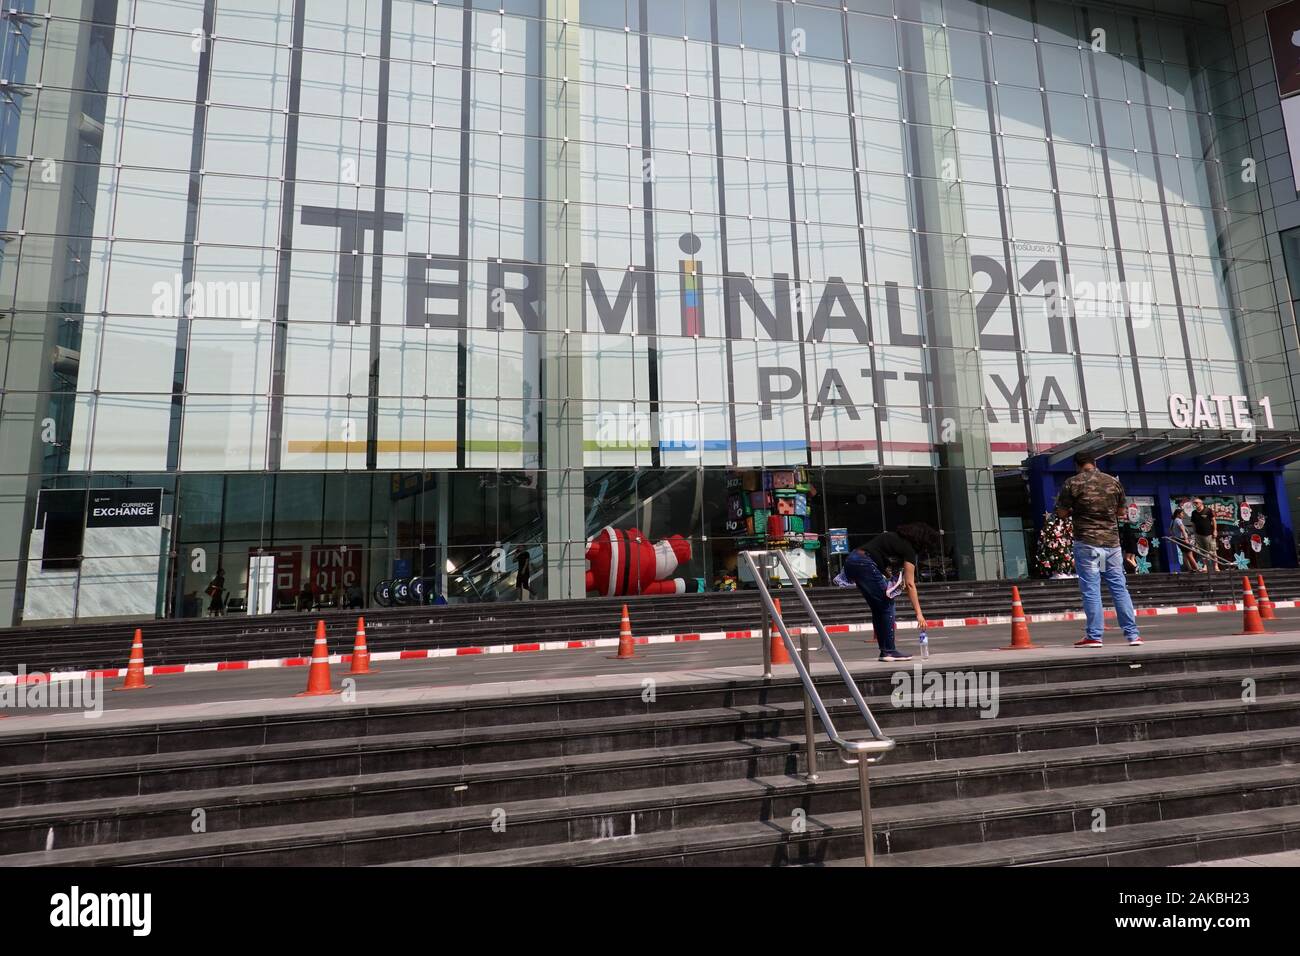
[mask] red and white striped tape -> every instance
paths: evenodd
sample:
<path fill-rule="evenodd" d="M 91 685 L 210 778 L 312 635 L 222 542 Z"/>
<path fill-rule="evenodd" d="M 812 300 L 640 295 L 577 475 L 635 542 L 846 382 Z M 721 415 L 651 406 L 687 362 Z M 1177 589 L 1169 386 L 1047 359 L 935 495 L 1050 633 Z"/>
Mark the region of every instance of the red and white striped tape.
<path fill-rule="evenodd" d="M 453 657 L 609 647 L 617 648 L 619 637 L 610 638 L 380 652 L 370 651 L 370 662 L 432 659 Z M 146 675 L 237 671 L 310 665 L 312 657 L 303 657 L 145 666 Z M 646 645 L 759 638 L 761 629 L 668 634 L 633 638 L 636 645 Z M 0 673 L 0 685 L 8 684 L 91 679 L 101 677 L 106 680 L 125 675 L 125 667 L 98 670 L 36 673 L 19 676 Z M 1213 605 L 1173 606 L 1135 609 L 1138 617 L 1242 611 L 1243 603 L 1237 602 Z M 1011 614 L 979 617 L 929 619 L 929 629 L 950 629 L 1012 623 Z M 1026 614 L 1029 623 L 1062 622 L 1084 620 L 1083 611 Z M 830 634 L 871 632 L 870 622 L 846 624 L 826 625 Z M 1275 608 L 1300 608 L 1300 600 L 1279 600 L 1273 602 Z M 351 663 L 351 653 L 330 655 L 330 664 Z M 916 621 L 899 621 L 896 627 L 901 630 L 916 629 Z M 1113 608 L 1104 612 L 1106 619 L 1115 618 Z M 793 626 L 789 631 L 796 636 L 804 629 Z"/>

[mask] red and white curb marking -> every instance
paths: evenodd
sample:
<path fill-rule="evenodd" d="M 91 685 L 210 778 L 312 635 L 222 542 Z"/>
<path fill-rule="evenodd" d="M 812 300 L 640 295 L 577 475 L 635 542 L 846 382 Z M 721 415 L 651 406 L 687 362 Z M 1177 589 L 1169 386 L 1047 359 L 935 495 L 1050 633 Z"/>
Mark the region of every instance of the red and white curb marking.
<path fill-rule="evenodd" d="M 620 639 L 612 638 L 378 652 L 370 652 L 370 661 L 421 660 L 453 657 L 610 647 L 617 648 Z M 311 665 L 311 656 L 289 658 L 146 666 L 145 675 L 238 671 Z M 107 680 L 126 675 L 126 667 L 99 670 L 53 672 L 18 675 L 0 673 L 0 685 L 103 678 Z M 761 629 L 669 634 L 633 638 L 636 645 L 648 645 L 759 638 Z M 1134 610 L 1139 617 L 1243 611 L 1243 603 L 1233 603 L 1141 608 Z M 930 629 L 950 629 L 1012 623 L 1011 615 L 934 619 L 928 621 Z M 1026 614 L 1029 623 L 1082 621 L 1086 618 L 1082 611 Z M 870 622 L 826 625 L 830 634 L 871 632 Z M 1300 600 L 1278 600 L 1273 602 L 1275 608 L 1300 608 Z M 351 653 L 329 655 L 330 664 L 351 663 Z M 898 630 L 916 630 L 916 621 L 897 622 Z M 789 632 L 795 637 L 805 629 L 794 626 Z M 1114 619 L 1115 612 L 1108 608 L 1104 613 L 1106 619 Z"/>

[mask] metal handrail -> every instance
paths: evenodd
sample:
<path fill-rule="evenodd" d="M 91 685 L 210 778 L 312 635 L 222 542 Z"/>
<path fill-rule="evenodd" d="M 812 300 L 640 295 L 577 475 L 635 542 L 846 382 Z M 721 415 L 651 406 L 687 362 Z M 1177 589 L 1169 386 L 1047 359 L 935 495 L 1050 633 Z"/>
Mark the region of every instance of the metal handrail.
<path fill-rule="evenodd" d="M 858 766 L 865 866 L 872 867 L 874 860 L 868 766 L 882 759 L 887 752 L 895 747 L 895 741 L 884 734 L 815 610 L 787 557 L 782 551 L 745 551 L 740 554 L 746 563 L 765 607 L 762 635 L 765 679 L 772 676 L 770 656 L 770 624 L 774 622 L 803 686 L 804 696 L 807 778 L 809 782 L 817 782 L 817 763 L 812 712 L 816 711 L 828 738 L 838 747 L 840 759 L 846 764 Z M 837 731 L 810 674 L 807 628 L 801 628 L 798 648 L 776 607 L 755 557 L 763 559 L 775 558 L 782 567 L 821 640 L 818 650 L 826 650 L 873 737 L 869 740 L 847 740 Z"/>
<path fill-rule="evenodd" d="M 1172 536 L 1168 535 L 1161 535 L 1160 538 L 1171 542 L 1181 548 L 1185 547 L 1188 550 L 1214 561 L 1217 568 L 1222 562 L 1217 554 L 1205 551 L 1189 541 L 1183 541 Z"/>

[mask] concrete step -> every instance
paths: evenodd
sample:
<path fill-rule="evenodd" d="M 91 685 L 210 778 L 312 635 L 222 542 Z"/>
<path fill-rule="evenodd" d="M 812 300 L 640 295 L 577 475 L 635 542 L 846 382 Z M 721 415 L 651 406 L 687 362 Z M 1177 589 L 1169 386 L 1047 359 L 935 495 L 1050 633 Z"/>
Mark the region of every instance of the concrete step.
<path fill-rule="evenodd" d="M 183 864 L 228 865 L 362 865 L 420 859 L 435 865 L 516 865 L 561 859 L 569 865 L 664 862 L 664 857 L 694 857 L 693 863 L 751 864 L 771 861 L 770 844 L 790 842 L 792 852 L 804 838 L 828 841 L 821 857 L 850 855 L 862 840 L 855 781 L 829 780 L 814 787 L 797 778 L 768 778 L 624 792 L 615 811 L 604 794 L 531 801 L 507 809 L 481 806 L 468 811 L 420 811 L 134 840 L 126 843 L 0 855 L 0 864 L 18 866 Z M 885 854 L 1037 834 L 1045 843 L 1056 835 L 1088 831 L 1097 808 L 1105 809 L 1109 826 L 1300 804 L 1300 779 L 1292 765 L 1242 768 L 1177 776 L 942 800 L 922 804 L 881 807 L 874 815 L 877 851 Z M 750 831 L 754 824 L 734 822 L 738 801 L 750 802 L 749 820 L 760 820 L 770 835 L 766 848 L 747 839 L 745 847 L 712 845 L 695 840 L 699 828 L 722 826 Z M 791 833 L 796 808 L 804 808 L 807 833 Z M 494 831 L 494 818 L 505 825 Z"/>
<path fill-rule="evenodd" d="M 120 801 L 206 789 L 245 785 L 268 788 L 333 777 L 349 778 L 362 785 L 378 774 L 441 774 L 451 787 L 468 784 L 475 792 L 504 793 L 513 781 L 549 794 L 629 788 L 664 781 L 718 779 L 730 768 L 737 777 L 794 772 L 804 765 L 800 720 L 786 737 L 748 738 L 739 732 L 710 740 L 669 745 L 650 739 L 639 748 L 597 749 L 569 746 L 518 751 L 496 745 L 494 734 L 516 732 L 509 727 L 487 733 L 479 750 L 438 735 L 396 735 L 386 738 L 284 744 L 191 753 L 150 755 L 127 763 L 119 760 L 72 761 L 7 771 L 2 792 L 15 820 L 42 813 L 45 805 L 105 797 Z M 1300 694 L 1265 698 L 1252 705 L 1232 700 L 1106 711 L 1033 716 L 1017 720 L 950 722 L 892 729 L 897 745 L 888 766 L 1084 745 L 1171 740 L 1183 735 L 1283 731 L 1300 725 Z M 825 737 L 818 736 L 819 762 L 824 769 L 840 764 Z"/>
<path fill-rule="evenodd" d="M 101 727 L 92 724 L 56 733 L 24 733 L 20 725 L 0 731 L 0 781 L 7 767 L 27 767 L 50 762 L 107 757 L 129 757 L 214 748 L 253 747 L 299 740 L 364 738 L 387 734 L 461 729 L 510 724 L 530 724 L 534 729 L 554 722 L 586 718 L 665 715 L 676 711 L 799 701 L 803 692 L 790 671 L 771 679 L 679 681 L 661 688 L 652 704 L 641 699 L 641 688 L 608 692 L 514 695 L 503 698 L 473 699 L 452 704 L 356 707 L 323 713 L 273 714 L 205 720 L 173 720 L 151 725 Z M 1002 694 L 1021 686 L 1046 686 L 1050 683 L 1097 682 L 1119 693 L 1145 686 L 1135 682 L 1166 676 L 1190 676 L 1223 668 L 1213 691 L 1230 696 L 1239 695 L 1243 671 L 1300 666 L 1300 643 L 1280 636 L 1275 643 L 1252 643 L 1239 648 L 1183 646 L 1167 651 L 1154 644 L 1135 653 L 1127 648 L 1092 650 L 1087 657 L 1034 659 L 1032 655 L 998 658 L 998 675 Z M 888 703 L 895 669 L 879 663 L 855 666 L 854 675 L 867 697 Z M 843 698 L 843 688 L 825 665 L 815 665 L 814 673 L 830 705 Z M 1283 671 L 1269 672 L 1270 681 L 1286 679 Z M 898 722 L 887 705 L 881 719 Z"/>
<path fill-rule="evenodd" d="M 768 681 L 734 669 L 666 679 L 653 701 L 642 700 L 640 677 L 504 690 L 380 704 L 189 717 L 113 715 L 109 721 L 0 726 L 0 863 L 7 865 L 297 864 L 336 865 L 421 861 L 433 864 L 757 864 L 851 860 L 862 849 L 856 774 L 819 738 L 819 782 L 804 780 L 802 689 L 789 673 Z M 997 716 L 982 718 L 977 707 L 894 707 L 895 668 L 870 662 L 854 671 L 877 716 L 899 746 L 872 773 L 878 850 L 883 856 L 1036 838 L 1061 861 L 1077 853 L 1069 837 L 1090 827 L 1092 809 L 1105 808 L 1109 830 L 1187 817 L 1203 820 L 1300 802 L 1300 640 L 1277 638 L 1018 655 L 955 655 L 946 670 L 997 668 Z M 820 665 L 829 708 L 842 732 L 862 733 L 853 708 Z M 1287 825 L 1274 820 L 1260 840 L 1286 843 Z M 199 808 L 207 832 L 191 832 Z M 803 818 L 809 829 L 791 833 L 790 822 Z"/>
<path fill-rule="evenodd" d="M 659 694 L 653 704 L 642 701 L 638 692 L 536 700 L 525 698 L 479 701 L 473 709 L 446 707 L 359 708 L 295 718 L 185 722 L 43 734 L 0 734 L 0 807 L 19 801 L 9 795 L 14 785 L 43 780 L 71 780 L 83 775 L 74 764 L 111 768 L 111 773 L 185 766 L 197 766 L 266 753 L 282 761 L 302 755 L 291 750 L 294 743 L 317 742 L 325 755 L 358 760 L 367 753 L 414 746 L 443 751 L 442 761 L 471 763 L 481 759 L 509 759 L 757 736 L 780 736 L 802 731 L 802 688 L 789 677 L 770 681 L 735 682 L 730 688 L 685 687 Z M 1044 668 L 1039 675 L 1057 678 L 1051 683 L 1011 683 L 998 693 L 999 714 L 1006 719 L 1080 708 L 1095 710 L 1215 700 L 1240 701 L 1244 676 L 1251 676 L 1259 699 L 1300 694 L 1300 663 L 1272 664 L 1291 656 L 1280 646 L 1258 661 L 1235 654 L 1186 658 L 1153 653 L 1137 668 L 1120 657 L 1083 659 L 1076 668 Z M 971 709 L 893 707 L 891 697 L 894 685 L 887 669 L 874 664 L 857 681 L 882 726 L 891 729 L 933 722 L 968 721 Z M 852 704 L 830 683 L 823 694 L 830 715 L 856 715 Z M 995 732 L 995 721 L 982 720 L 984 733 Z M 1199 670 L 1217 663 L 1228 670 Z M 233 755 L 212 755 L 213 750 L 234 751 Z M 288 750 L 257 750 L 282 745 Z"/>
<path fill-rule="evenodd" d="M 684 808 L 697 791 L 707 794 L 709 817 L 727 816 L 739 822 L 751 818 L 754 787 L 761 789 L 764 813 L 776 814 L 780 802 L 814 803 L 821 813 L 856 805 L 856 770 L 844 769 L 830 752 L 821 754 L 821 780 L 811 789 L 795 774 L 800 740 L 765 740 L 631 752 L 614 759 L 600 753 L 571 758 L 558 770 L 541 760 L 488 765 L 330 777 L 315 780 L 249 784 L 136 795 L 127 804 L 117 797 L 0 809 L 0 854 L 101 845 L 191 833 L 193 808 L 203 807 L 207 829 L 225 831 L 317 820 L 337 820 L 418 810 L 440 811 L 428 821 L 431 827 L 473 829 L 503 806 L 514 825 L 551 831 L 551 818 L 529 824 L 531 806 L 561 803 L 608 822 L 611 835 L 636 812 L 641 833 L 663 818 L 658 805 L 672 803 L 674 825 L 690 819 Z M 883 807 L 992 794 L 1287 764 L 1300 763 L 1300 726 L 1275 729 L 913 762 L 883 764 L 873 770 L 873 805 Z M 632 794 L 648 794 L 640 811 L 627 802 Z"/>
<path fill-rule="evenodd" d="M 1152 821 L 1184 824 L 1169 828 L 1183 840 L 1215 833 L 1215 815 L 1268 809 L 1290 811 L 1260 818 L 1280 844 L 1300 825 L 1300 780 L 1291 766 L 1267 767 L 939 801 L 920 805 L 883 807 L 872 814 L 877 863 L 888 866 L 896 853 L 901 864 L 912 853 L 929 850 L 933 861 L 945 861 L 953 845 L 983 848 L 990 864 L 1028 861 L 996 853 L 998 843 L 1016 840 L 1043 861 L 1065 861 L 1102 852 L 1098 837 Z M 446 866 L 598 865 L 786 865 L 862 859 L 861 813 L 856 810 L 807 814 L 803 832 L 794 832 L 793 814 L 739 824 L 716 824 L 589 840 L 579 844 L 474 851 L 398 861 L 401 865 Z M 1096 835 L 1091 828 L 1098 807 L 1106 811 L 1107 831 Z"/>

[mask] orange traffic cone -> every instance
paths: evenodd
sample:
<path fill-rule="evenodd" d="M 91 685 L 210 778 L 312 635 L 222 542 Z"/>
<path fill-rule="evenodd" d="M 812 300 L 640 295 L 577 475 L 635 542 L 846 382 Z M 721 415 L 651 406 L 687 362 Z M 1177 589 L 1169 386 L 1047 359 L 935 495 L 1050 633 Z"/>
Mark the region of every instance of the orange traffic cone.
<path fill-rule="evenodd" d="M 1269 597 L 1266 589 L 1265 580 L 1261 573 L 1258 577 L 1258 582 L 1260 591 L 1259 604 L 1260 616 L 1262 620 L 1271 620 L 1276 619 L 1275 606 Z"/>
<path fill-rule="evenodd" d="M 327 695 L 342 692 L 331 687 L 327 644 L 325 634 L 325 625 L 323 620 L 318 620 L 306 690 L 296 695 L 297 697 Z"/>
<path fill-rule="evenodd" d="M 621 660 L 634 658 L 634 642 L 627 605 L 625 604 L 622 609 L 618 650 L 616 658 Z"/>
<path fill-rule="evenodd" d="M 1254 596 L 1248 576 L 1243 576 L 1243 629 L 1242 634 L 1253 634 L 1266 633 Z"/>
<path fill-rule="evenodd" d="M 1011 644 L 1000 649 L 1010 650 L 1023 649 L 1033 649 L 1038 646 L 1032 643 L 1027 621 L 1019 593 L 1018 586 L 1013 586 L 1012 601 L 1012 621 Z"/>
<path fill-rule="evenodd" d="M 772 665 L 790 664 L 791 660 L 779 631 L 773 623 L 770 639 L 770 661 Z M 782 610 L 779 598 L 774 598 L 776 617 L 782 617 Z"/>
<path fill-rule="evenodd" d="M 364 621 L 364 617 L 358 617 L 354 648 L 349 674 L 362 675 L 376 673 L 369 667 L 370 659 L 367 644 L 367 640 Z"/>
<path fill-rule="evenodd" d="M 137 628 L 135 631 L 125 680 L 123 685 L 114 689 L 119 691 L 145 689 L 151 687 L 145 681 L 144 660 L 141 629 Z"/>

